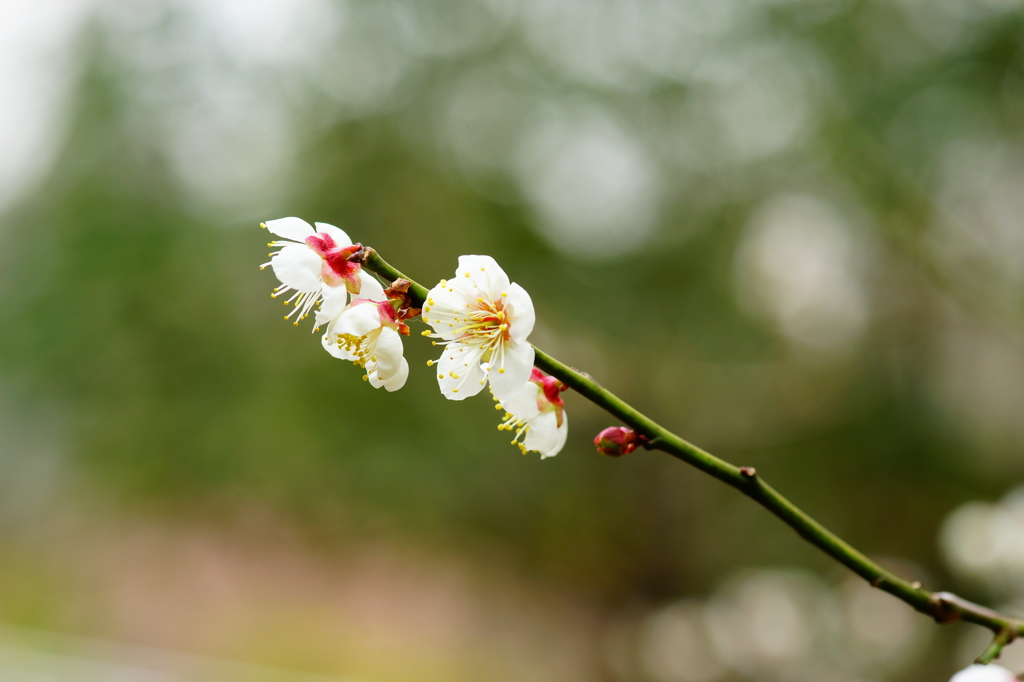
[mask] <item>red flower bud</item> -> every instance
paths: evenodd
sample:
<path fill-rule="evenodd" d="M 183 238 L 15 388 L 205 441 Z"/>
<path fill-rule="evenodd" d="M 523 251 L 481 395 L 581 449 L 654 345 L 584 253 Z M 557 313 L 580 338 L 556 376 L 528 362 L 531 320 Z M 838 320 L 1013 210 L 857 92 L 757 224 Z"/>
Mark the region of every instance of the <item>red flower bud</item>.
<path fill-rule="evenodd" d="M 603 430 L 595 437 L 594 442 L 599 454 L 614 457 L 619 457 L 630 453 L 637 447 L 637 434 L 631 429 L 624 427 L 608 427 Z"/>

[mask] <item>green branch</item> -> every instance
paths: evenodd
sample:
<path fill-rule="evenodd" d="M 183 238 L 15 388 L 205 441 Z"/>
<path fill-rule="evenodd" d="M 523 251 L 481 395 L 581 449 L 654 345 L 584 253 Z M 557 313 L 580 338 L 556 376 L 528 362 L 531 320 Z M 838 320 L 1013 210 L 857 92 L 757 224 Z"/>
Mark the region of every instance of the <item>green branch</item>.
<path fill-rule="evenodd" d="M 844 541 L 783 496 L 762 479 L 753 468 L 735 466 L 697 447 L 661 426 L 586 375 L 564 364 L 535 347 L 535 366 L 556 378 L 648 439 L 650 448 L 661 450 L 712 476 L 754 500 L 795 530 L 800 536 L 879 589 L 889 593 L 940 623 L 962 620 L 986 627 L 995 634 L 995 640 L 977 661 L 987 663 L 996 658 L 1005 645 L 1024 632 L 1024 621 L 970 602 L 948 592 L 932 592 L 884 568 Z M 416 304 L 422 304 L 428 293 L 427 289 L 411 280 L 386 262 L 372 249 L 366 247 L 359 258 L 365 268 L 390 282 L 400 278 L 411 282 L 409 292 Z"/>

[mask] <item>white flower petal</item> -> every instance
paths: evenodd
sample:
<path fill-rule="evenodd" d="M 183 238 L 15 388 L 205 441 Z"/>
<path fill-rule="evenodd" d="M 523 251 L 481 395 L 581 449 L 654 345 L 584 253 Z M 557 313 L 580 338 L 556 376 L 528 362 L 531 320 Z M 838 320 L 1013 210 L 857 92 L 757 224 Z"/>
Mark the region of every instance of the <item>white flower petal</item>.
<path fill-rule="evenodd" d="M 332 321 L 337 319 L 344 311 L 348 303 L 348 292 L 344 286 L 334 287 L 324 286 L 322 296 L 322 303 L 319 309 L 316 313 L 316 325 L 321 326 Z"/>
<path fill-rule="evenodd" d="M 385 381 L 393 377 L 400 368 L 403 357 L 403 346 L 400 334 L 390 327 L 383 327 L 379 334 L 373 354 L 376 359 L 376 370 L 379 378 Z"/>
<path fill-rule="evenodd" d="M 338 246 L 343 247 L 351 246 L 353 243 L 349 237 L 344 231 L 337 227 L 326 223 L 319 222 L 315 223 L 317 232 L 329 234 L 334 240 Z"/>
<path fill-rule="evenodd" d="M 392 392 L 398 390 L 404 386 L 408 377 L 409 371 L 409 366 L 404 356 L 401 360 L 401 364 L 397 372 L 389 379 L 385 381 L 380 379 L 375 372 L 368 374 L 369 382 L 374 388 L 385 387 L 387 391 Z"/>
<path fill-rule="evenodd" d="M 465 311 L 471 301 L 475 302 L 477 298 L 467 299 L 463 293 L 447 285 L 438 285 L 428 293 L 427 301 L 428 305 L 432 308 L 436 307 L 442 310 L 457 314 Z M 429 303 L 432 299 L 435 303 Z"/>
<path fill-rule="evenodd" d="M 535 311 L 531 298 L 524 288 L 513 282 L 508 288 L 506 302 L 511 308 L 510 314 L 509 329 L 512 339 L 517 342 L 524 342 L 532 331 L 535 324 Z"/>
<path fill-rule="evenodd" d="M 509 342 L 502 345 L 503 354 L 497 351 L 495 355 L 491 360 L 492 367 L 489 373 L 489 379 L 494 396 L 500 401 L 515 397 L 529 380 L 532 371 L 535 353 L 532 346 L 527 343 L 521 343 Z"/>
<path fill-rule="evenodd" d="M 429 291 L 426 299 L 423 316 L 436 333 L 446 340 L 454 339 L 454 332 L 460 325 L 452 319 L 458 317 L 464 317 L 469 303 L 462 294 L 449 291 L 449 287 L 445 285 L 438 285 Z"/>
<path fill-rule="evenodd" d="M 376 304 L 370 303 L 364 303 L 351 306 L 343 312 L 339 319 L 336 334 L 350 335 L 356 337 L 361 337 L 381 328 L 380 315 Z"/>
<path fill-rule="evenodd" d="M 286 246 L 271 259 L 271 265 L 275 274 L 282 283 L 296 290 L 306 292 L 315 292 L 321 288 L 320 274 L 322 259 L 315 253 L 304 245 L 295 244 Z"/>
<path fill-rule="evenodd" d="M 538 406 L 538 395 L 542 389 L 540 386 L 533 382 L 527 381 L 522 390 L 513 396 L 500 401 L 500 404 L 504 410 L 520 420 L 527 421 L 535 417 L 540 414 L 540 410 Z"/>
<path fill-rule="evenodd" d="M 483 351 L 478 347 L 456 344 L 447 347 L 436 366 L 439 386 L 441 391 L 449 400 L 461 400 L 475 395 L 481 391 L 486 381 L 486 373 L 479 367 Z"/>
<path fill-rule="evenodd" d="M 562 426 L 557 426 L 557 414 L 553 411 L 543 413 L 528 422 L 529 429 L 524 440 L 524 446 L 529 450 L 539 452 L 542 458 L 552 457 L 560 452 L 566 442 L 568 430 L 567 415 L 563 412 Z"/>
<path fill-rule="evenodd" d="M 269 231 L 278 236 L 298 242 L 304 242 L 306 238 L 315 234 L 315 230 L 305 221 L 296 217 L 285 217 L 287 218 L 278 219 L 265 222 L 264 224 Z"/>
<path fill-rule="evenodd" d="M 497 301 L 508 288 L 510 283 L 507 275 L 492 257 L 479 255 L 465 255 L 459 257 L 459 265 L 456 272 L 455 282 L 466 289 L 473 301 L 479 296 L 491 301 Z M 475 289 L 477 294 L 473 295 L 471 289 Z"/>
<path fill-rule="evenodd" d="M 361 298 L 381 302 L 388 300 L 382 286 L 377 279 L 365 271 L 360 268 L 359 276 L 361 284 L 360 292 L 353 298 Z"/>

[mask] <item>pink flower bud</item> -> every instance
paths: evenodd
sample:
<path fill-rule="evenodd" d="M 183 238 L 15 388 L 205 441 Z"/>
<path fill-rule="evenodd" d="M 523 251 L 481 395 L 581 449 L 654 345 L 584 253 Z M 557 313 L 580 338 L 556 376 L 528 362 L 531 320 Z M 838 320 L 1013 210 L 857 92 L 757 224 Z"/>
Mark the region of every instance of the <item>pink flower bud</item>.
<path fill-rule="evenodd" d="M 608 427 L 603 430 L 595 437 L 594 442 L 599 454 L 614 457 L 618 457 L 631 453 L 637 446 L 637 434 L 631 429 L 624 427 Z"/>

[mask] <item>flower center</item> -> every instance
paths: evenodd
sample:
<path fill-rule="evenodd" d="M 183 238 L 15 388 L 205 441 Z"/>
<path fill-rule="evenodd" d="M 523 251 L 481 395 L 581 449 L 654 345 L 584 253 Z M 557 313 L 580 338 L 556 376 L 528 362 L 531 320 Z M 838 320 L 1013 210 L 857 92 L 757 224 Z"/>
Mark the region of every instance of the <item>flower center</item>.
<path fill-rule="evenodd" d="M 365 368 L 367 361 L 376 363 L 376 358 L 373 352 L 376 347 L 376 339 L 381 331 L 378 329 L 362 336 L 357 336 L 350 334 L 340 334 L 336 335 L 336 342 L 339 348 L 351 354 L 356 358 L 352 362 L 361 367 Z"/>
<path fill-rule="evenodd" d="M 463 325 L 452 332 L 457 336 L 458 342 L 481 346 L 489 350 L 502 343 L 511 340 L 508 320 L 504 300 L 488 301 L 479 297 L 476 302 L 468 306 L 463 318 L 454 318 Z"/>

